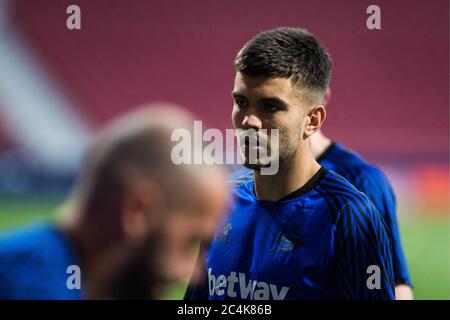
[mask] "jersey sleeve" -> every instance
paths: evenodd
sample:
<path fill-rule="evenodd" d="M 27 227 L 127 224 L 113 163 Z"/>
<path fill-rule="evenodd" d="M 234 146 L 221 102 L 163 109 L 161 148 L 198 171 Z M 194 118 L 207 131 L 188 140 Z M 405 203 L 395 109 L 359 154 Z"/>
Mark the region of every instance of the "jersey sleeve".
<path fill-rule="evenodd" d="M 358 179 L 355 181 L 355 185 L 360 191 L 364 192 L 373 203 L 382 216 L 387 226 L 391 239 L 391 245 L 394 276 L 395 284 L 405 284 L 412 287 L 412 282 L 409 275 L 406 259 L 403 251 L 396 212 L 396 199 L 392 187 L 384 174 L 379 170 L 373 167 L 372 170 L 366 170 L 360 174 Z"/>
<path fill-rule="evenodd" d="M 344 299 L 359 300 L 391 300 L 395 299 L 390 239 L 385 225 L 380 215 L 370 201 L 365 196 L 362 201 L 348 202 L 343 208 L 339 214 L 336 225 L 334 244 L 333 275 L 340 297 Z"/>

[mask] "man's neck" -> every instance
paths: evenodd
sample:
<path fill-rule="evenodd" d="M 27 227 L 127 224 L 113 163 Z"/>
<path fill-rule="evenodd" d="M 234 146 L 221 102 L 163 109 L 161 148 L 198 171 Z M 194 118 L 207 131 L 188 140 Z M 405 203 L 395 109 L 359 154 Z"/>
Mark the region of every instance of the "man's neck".
<path fill-rule="evenodd" d="M 316 159 L 320 157 L 328 148 L 332 143 L 332 140 L 327 137 L 320 131 L 314 133 L 310 138 L 311 151 L 315 158 Z"/>
<path fill-rule="evenodd" d="M 309 150 L 309 146 L 304 148 L 304 150 L 298 150 L 297 154 L 288 168 L 281 168 L 277 174 L 273 175 L 262 175 L 256 170 L 254 176 L 255 186 L 255 192 L 258 200 L 277 201 L 285 197 L 305 185 L 317 172 L 320 168 L 320 166 L 315 160 L 313 155 Z"/>

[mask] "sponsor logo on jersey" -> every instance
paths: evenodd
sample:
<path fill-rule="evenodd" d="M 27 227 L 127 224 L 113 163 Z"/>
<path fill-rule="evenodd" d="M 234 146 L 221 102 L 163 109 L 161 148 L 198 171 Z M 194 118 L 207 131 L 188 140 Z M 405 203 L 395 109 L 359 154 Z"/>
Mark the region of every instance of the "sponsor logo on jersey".
<path fill-rule="evenodd" d="M 212 297 L 216 296 L 219 297 L 225 296 L 225 297 L 242 299 L 257 300 L 284 300 L 290 288 L 284 286 L 280 288 L 277 285 L 255 280 L 247 279 L 246 273 L 239 273 L 232 270 L 229 275 L 220 275 L 216 276 L 212 273 L 212 269 L 208 268 L 208 279 L 209 295 Z"/>

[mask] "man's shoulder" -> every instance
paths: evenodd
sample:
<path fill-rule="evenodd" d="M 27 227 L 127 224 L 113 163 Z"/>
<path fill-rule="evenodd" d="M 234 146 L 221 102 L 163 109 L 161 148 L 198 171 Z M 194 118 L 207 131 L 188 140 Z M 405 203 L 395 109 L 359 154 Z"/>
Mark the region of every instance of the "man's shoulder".
<path fill-rule="evenodd" d="M 17 252 L 22 252 L 32 250 L 39 248 L 42 244 L 42 242 L 46 242 L 53 237 L 53 229 L 49 224 L 45 223 L 36 223 L 36 224 L 20 227 L 7 231 L 0 235 L 0 256 L 3 256 Z"/>
<path fill-rule="evenodd" d="M 60 287 L 66 289 L 61 284 L 65 278 L 68 265 L 76 264 L 75 257 L 63 235 L 52 225 L 48 223 L 37 223 L 10 231 L 0 236 L 0 298 L 9 299 L 26 299 L 55 298 L 53 290 Z M 59 286 L 54 286 L 56 282 Z"/>
<path fill-rule="evenodd" d="M 19 244 L 25 245 L 36 246 L 36 241 L 49 241 L 61 237 L 61 233 L 56 226 L 52 222 L 46 221 L 39 221 L 23 226 L 21 226 L 7 230 L 3 232 L 0 232 L 0 245 L 5 245 L 14 243 Z"/>
<path fill-rule="evenodd" d="M 323 164 L 342 176 L 359 189 L 358 186 L 364 178 L 369 178 L 379 183 L 388 183 L 387 178 L 379 167 L 369 162 L 356 152 L 336 143 L 334 143 L 330 150 L 320 159 Z"/>
<path fill-rule="evenodd" d="M 250 200 L 254 200 L 253 195 L 254 184 L 253 181 L 253 170 L 243 167 L 232 172 L 227 182 L 229 189 L 231 192 L 232 198 L 236 199 L 237 198 L 244 198 Z"/>
<path fill-rule="evenodd" d="M 253 170 L 249 169 L 245 167 L 241 167 L 232 171 L 227 182 L 230 188 L 235 189 L 233 188 L 237 188 L 246 183 L 253 180 Z"/>
<path fill-rule="evenodd" d="M 367 196 L 361 192 L 351 183 L 341 175 L 330 169 L 329 169 L 327 174 L 319 185 L 317 186 L 316 190 L 324 199 L 327 202 L 330 209 L 338 213 L 346 207 L 358 208 L 361 212 L 372 211 L 372 204 Z"/>
<path fill-rule="evenodd" d="M 0 276 L 11 275 L 23 269 L 27 268 L 34 271 L 34 266 L 40 266 L 44 267 L 51 260 L 50 256 L 61 248 L 58 238 L 53 229 L 50 225 L 44 223 L 41 223 L 15 229 L 0 236 Z"/>

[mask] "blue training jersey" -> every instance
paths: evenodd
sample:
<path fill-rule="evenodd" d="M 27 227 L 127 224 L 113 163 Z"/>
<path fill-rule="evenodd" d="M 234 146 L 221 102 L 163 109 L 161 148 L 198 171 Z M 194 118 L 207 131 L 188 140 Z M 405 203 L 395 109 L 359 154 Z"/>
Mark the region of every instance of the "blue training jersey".
<path fill-rule="evenodd" d="M 403 252 L 397 219 L 396 210 L 396 199 L 392 188 L 388 180 L 381 170 L 366 161 L 356 153 L 349 150 L 337 143 L 334 143 L 316 160 L 321 164 L 340 174 L 358 189 L 367 195 L 383 217 L 389 230 L 391 236 L 393 267 L 395 284 L 406 284 L 412 287 L 412 282 L 410 278 L 405 257 Z"/>
<path fill-rule="evenodd" d="M 332 170 L 342 176 L 352 184 L 360 191 L 366 194 L 378 210 L 383 217 L 388 228 L 391 238 L 391 246 L 395 284 L 406 284 L 412 287 L 412 282 L 410 278 L 405 257 L 403 252 L 397 219 L 396 210 L 396 202 L 393 190 L 388 180 L 381 170 L 366 161 L 356 153 L 336 143 L 332 143 L 317 160 L 322 165 Z M 230 181 L 233 184 L 239 184 L 253 179 L 253 171 L 244 167 L 232 174 Z"/>
<path fill-rule="evenodd" d="M 238 185 L 233 189 L 233 205 L 222 226 L 213 240 L 207 253 L 206 266 L 207 278 L 201 287 L 188 289 L 186 299 L 200 299 L 206 296 L 210 299 L 388 299 L 394 299 L 394 284 L 389 234 L 383 219 L 369 199 L 346 180 L 323 166 L 306 185 L 279 201 L 267 201 L 259 200 L 255 197 L 253 180 L 249 180 Z M 373 276 L 376 272 L 375 283 Z"/>
<path fill-rule="evenodd" d="M 0 236 L 0 299 L 54 299 L 77 300 L 82 298 L 81 289 L 68 289 L 67 280 L 72 275 L 67 273 L 67 268 L 72 265 L 78 265 L 78 262 L 67 238 L 52 225 L 45 223 L 39 223 L 12 231 Z"/>

